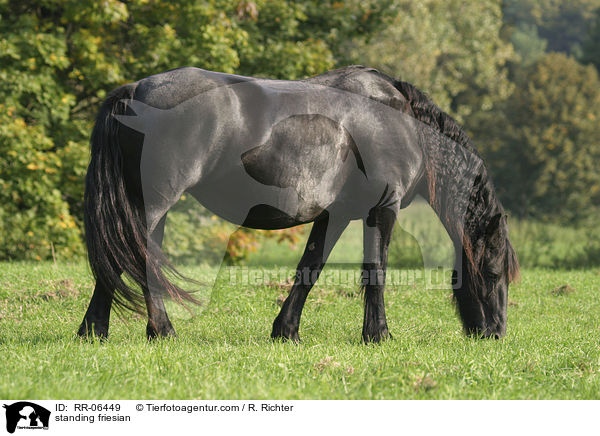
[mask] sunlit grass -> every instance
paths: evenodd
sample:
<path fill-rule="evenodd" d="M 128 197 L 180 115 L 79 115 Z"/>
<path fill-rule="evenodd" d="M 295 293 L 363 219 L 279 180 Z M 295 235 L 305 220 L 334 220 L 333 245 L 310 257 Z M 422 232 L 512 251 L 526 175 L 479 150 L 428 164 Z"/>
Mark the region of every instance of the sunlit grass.
<path fill-rule="evenodd" d="M 179 337 L 150 343 L 144 337 L 146 319 L 128 314 L 122 318 L 113 314 L 109 340 L 104 343 L 88 343 L 73 336 L 88 304 L 93 282 L 84 263 L 71 265 L 0 263 L 0 397 L 9 398 L 208 398 L 368 399 L 427 398 L 598 398 L 600 362 L 600 299 L 598 291 L 598 270 L 559 272 L 526 269 L 521 282 L 510 290 L 508 335 L 502 341 L 465 339 L 447 290 L 425 290 L 417 283 L 390 288 L 385 297 L 389 323 L 394 340 L 378 345 L 361 344 L 362 299 L 353 284 L 318 285 L 309 296 L 301 326 L 302 345 L 273 342 L 269 339 L 271 324 L 288 289 L 273 283 L 266 285 L 230 284 L 224 279 L 204 298 L 205 305 L 190 312 L 168 306 Z M 186 270 L 193 275 L 211 276 L 205 266 Z M 551 292 L 565 283 L 573 289 L 570 293 Z"/>

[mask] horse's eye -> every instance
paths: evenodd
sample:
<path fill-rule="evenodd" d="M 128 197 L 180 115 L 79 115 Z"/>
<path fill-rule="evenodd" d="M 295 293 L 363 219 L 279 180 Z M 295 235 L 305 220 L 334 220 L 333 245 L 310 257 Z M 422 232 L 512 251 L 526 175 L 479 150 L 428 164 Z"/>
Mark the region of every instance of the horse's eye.
<path fill-rule="evenodd" d="M 495 279 L 497 278 L 502 274 L 503 266 L 500 262 L 496 262 L 498 263 L 493 263 L 489 264 L 485 270 L 485 275 L 491 279 Z"/>

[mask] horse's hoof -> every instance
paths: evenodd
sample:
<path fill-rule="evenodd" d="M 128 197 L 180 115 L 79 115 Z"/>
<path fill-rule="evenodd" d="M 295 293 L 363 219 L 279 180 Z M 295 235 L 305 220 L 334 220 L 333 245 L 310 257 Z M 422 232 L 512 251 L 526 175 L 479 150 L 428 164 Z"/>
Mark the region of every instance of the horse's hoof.
<path fill-rule="evenodd" d="M 386 326 L 386 328 L 379 330 L 371 332 L 363 332 L 362 336 L 364 343 L 368 344 L 369 343 L 380 343 L 380 342 L 393 339 L 393 336 L 391 335 Z"/>
<path fill-rule="evenodd" d="M 277 335 L 277 334 L 272 333 L 270 337 L 274 340 L 280 340 L 283 342 L 292 342 L 298 344 L 300 343 L 300 338 L 298 332 L 293 332 L 295 333 Z"/>
<path fill-rule="evenodd" d="M 482 332 L 478 330 L 476 331 L 467 331 L 465 332 L 467 337 L 475 339 L 493 339 L 497 340 L 501 339 L 504 335 L 500 333 L 482 333 Z"/>
<path fill-rule="evenodd" d="M 271 334 L 271 338 L 275 340 L 290 341 L 295 343 L 299 343 L 300 339 L 297 328 L 289 325 L 285 325 L 277 319 L 276 319 L 273 325 L 273 329 Z"/>
<path fill-rule="evenodd" d="M 84 320 L 80 326 L 78 330 L 77 335 L 82 338 L 90 340 L 97 339 L 104 341 L 108 336 L 108 326 L 93 322 Z"/>
<path fill-rule="evenodd" d="M 279 340 L 283 342 L 292 342 L 296 344 L 300 344 L 300 337 L 297 332 L 292 332 L 294 333 L 283 334 L 279 334 L 271 333 L 271 338 L 275 341 Z"/>
<path fill-rule="evenodd" d="M 172 325 L 164 325 L 156 327 L 148 323 L 146 330 L 146 335 L 149 341 L 158 338 L 178 337 Z"/>

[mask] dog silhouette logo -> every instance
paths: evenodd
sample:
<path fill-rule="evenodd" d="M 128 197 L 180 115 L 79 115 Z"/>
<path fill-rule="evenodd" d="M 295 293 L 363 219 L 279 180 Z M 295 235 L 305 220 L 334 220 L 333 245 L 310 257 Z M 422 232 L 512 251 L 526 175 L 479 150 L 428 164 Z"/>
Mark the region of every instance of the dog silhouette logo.
<path fill-rule="evenodd" d="M 34 403 L 22 401 L 24 402 L 17 402 L 10 405 L 2 405 L 6 410 L 6 428 L 9 433 L 14 433 L 17 428 L 22 429 L 48 429 L 50 416 L 50 411 L 45 408 Z"/>

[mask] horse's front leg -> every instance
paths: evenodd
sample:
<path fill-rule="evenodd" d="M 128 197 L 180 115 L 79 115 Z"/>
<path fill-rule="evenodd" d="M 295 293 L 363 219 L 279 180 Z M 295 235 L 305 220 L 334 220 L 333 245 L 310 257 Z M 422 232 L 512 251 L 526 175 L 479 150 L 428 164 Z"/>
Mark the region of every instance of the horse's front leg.
<path fill-rule="evenodd" d="M 386 273 L 388 249 L 396 216 L 393 210 L 386 208 L 375 208 L 370 211 L 368 219 L 364 220 L 364 249 L 363 272 L 363 283 L 365 294 L 364 318 L 362 335 L 364 342 L 379 342 L 390 337 L 386 319 L 384 303 L 384 292 Z"/>
<path fill-rule="evenodd" d="M 176 336 L 175 330 L 170 321 L 165 308 L 163 300 L 163 290 L 149 268 L 147 268 L 147 286 L 142 287 L 148 313 L 148 321 L 146 331 L 148 339 L 152 339 L 156 337 L 161 337 Z M 166 213 L 156 226 L 151 236 L 152 241 L 157 245 L 154 246 L 160 249 L 164 234 L 164 228 L 166 220 Z"/>
<path fill-rule="evenodd" d="M 274 321 L 271 337 L 299 341 L 299 326 L 301 314 L 308 294 L 318 278 L 333 247 L 348 224 L 349 220 L 339 220 L 328 215 L 315 221 L 306 245 L 304 253 L 297 267 L 296 277 L 289 295 L 283 304 L 281 311 Z"/>
<path fill-rule="evenodd" d="M 78 335 L 82 337 L 90 337 L 95 336 L 101 339 L 107 338 L 108 334 L 110 314 L 113 297 L 111 291 L 102 284 L 101 280 L 97 280 L 91 301 L 78 331 Z"/>

